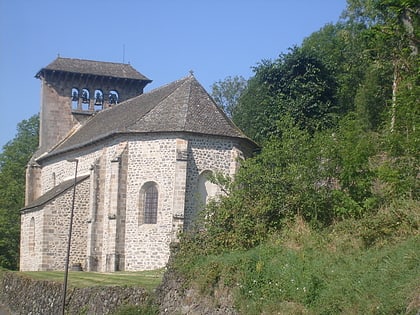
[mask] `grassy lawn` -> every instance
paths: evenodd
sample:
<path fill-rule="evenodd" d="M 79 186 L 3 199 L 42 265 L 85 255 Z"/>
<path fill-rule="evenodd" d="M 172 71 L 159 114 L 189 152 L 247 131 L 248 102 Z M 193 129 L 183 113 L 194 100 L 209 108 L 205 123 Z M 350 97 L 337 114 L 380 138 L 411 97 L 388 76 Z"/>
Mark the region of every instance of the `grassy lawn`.
<path fill-rule="evenodd" d="M 139 286 L 149 290 L 153 290 L 161 283 L 164 269 L 159 269 L 159 270 L 135 272 L 126 272 L 104 273 L 91 272 L 73 271 L 69 271 L 68 282 L 68 286 L 73 287 L 108 286 L 114 285 L 121 286 Z M 63 282 L 64 278 L 64 271 L 50 271 L 48 272 L 20 272 L 21 274 L 26 275 L 34 279 L 59 282 Z"/>

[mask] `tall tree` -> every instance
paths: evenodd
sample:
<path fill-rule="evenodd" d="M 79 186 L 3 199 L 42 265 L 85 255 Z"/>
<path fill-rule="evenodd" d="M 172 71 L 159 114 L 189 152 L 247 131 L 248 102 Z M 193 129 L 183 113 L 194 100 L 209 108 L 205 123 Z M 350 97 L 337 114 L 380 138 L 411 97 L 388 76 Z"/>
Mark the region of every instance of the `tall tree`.
<path fill-rule="evenodd" d="M 25 167 L 38 146 L 39 122 L 39 117 L 36 115 L 19 123 L 17 127 L 17 135 L 3 147 L 3 151 L 0 154 L 0 266 L 9 269 L 16 269 L 18 266 L 18 258 L 20 233 L 19 229 L 20 223 L 20 219 L 19 210 L 24 206 L 25 186 Z"/>
<path fill-rule="evenodd" d="M 211 95 L 215 101 L 224 111 L 229 117 L 232 117 L 232 114 L 235 109 L 238 102 L 240 96 L 245 89 L 248 82 L 241 76 L 227 76 L 224 80 L 220 80 L 216 82 L 212 85 L 212 90 Z"/>
<path fill-rule="evenodd" d="M 400 91 L 406 89 L 406 85 L 412 86 L 418 82 L 412 81 L 414 75 L 418 78 L 418 46 L 420 42 L 420 7 L 417 0 L 348 0 L 348 6 L 344 16 L 352 23 L 358 23 L 365 26 L 366 30 L 362 35 L 368 39 L 370 44 L 370 53 L 375 61 L 387 65 L 392 71 L 392 96 L 390 110 L 390 119 L 389 124 L 391 131 L 395 130 L 397 124 L 405 124 L 404 120 L 396 121 L 399 111 L 398 107 L 406 101 L 404 99 L 400 100 Z"/>
<path fill-rule="evenodd" d="M 254 70 L 256 75 L 250 81 L 247 89 L 241 98 L 233 117 L 234 121 L 245 130 L 252 128 L 249 135 L 260 141 L 269 135 L 278 132 L 277 122 L 283 115 L 290 115 L 300 127 L 312 133 L 332 126 L 335 122 L 337 111 L 335 100 L 336 82 L 332 74 L 319 58 L 310 52 L 295 47 L 286 54 L 281 54 L 276 61 L 263 60 Z"/>

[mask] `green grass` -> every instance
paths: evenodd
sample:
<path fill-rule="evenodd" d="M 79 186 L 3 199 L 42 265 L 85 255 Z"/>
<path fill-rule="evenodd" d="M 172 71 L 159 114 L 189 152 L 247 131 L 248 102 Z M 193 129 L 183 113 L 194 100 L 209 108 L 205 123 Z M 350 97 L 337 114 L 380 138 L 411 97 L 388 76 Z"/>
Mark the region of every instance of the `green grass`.
<path fill-rule="evenodd" d="M 380 249 L 356 250 L 351 253 L 334 252 L 321 247 L 305 246 L 298 248 L 288 248 L 275 243 L 265 244 L 249 251 L 232 253 L 210 257 L 197 263 L 192 271 L 193 282 L 197 284 L 203 293 L 211 293 L 212 288 L 216 288 L 220 281 L 232 288 L 241 314 L 303 314 L 415 314 L 415 310 L 405 313 L 414 293 L 420 289 L 420 237 L 416 236 L 397 244 L 386 246 Z"/>
<path fill-rule="evenodd" d="M 70 271 L 68 278 L 68 285 L 71 287 L 107 286 L 113 285 L 120 286 L 140 286 L 148 290 L 153 290 L 161 283 L 164 270 L 160 268 L 159 270 L 135 272 L 124 272 L 106 273 Z M 19 272 L 22 274 L 38 280 L 42 280 L 60 282 L 64 282 L 64 272 L 52 271 L 44 272 L 43 270 L 38 272 Z"/>
<path fill-rule="evenodd" d="M 347 220 L 323 230 L 316 230 L 301 220 L 293 221 L 280 233 L 259 246 L 250 250 L 230 252 L 218 255 L 180 255 L 175 265 L 179 272 L 183 273 L 190 285 L 199 288 L 203 294 L 211 296 L 221 283 L 230 288 L 240 314 L 248 315 L 265 314 L 396 314 L 415 315 L 420 308 L 420 210 L 418 205 L 396 211 L 390 209 L 358 221 Z"/>

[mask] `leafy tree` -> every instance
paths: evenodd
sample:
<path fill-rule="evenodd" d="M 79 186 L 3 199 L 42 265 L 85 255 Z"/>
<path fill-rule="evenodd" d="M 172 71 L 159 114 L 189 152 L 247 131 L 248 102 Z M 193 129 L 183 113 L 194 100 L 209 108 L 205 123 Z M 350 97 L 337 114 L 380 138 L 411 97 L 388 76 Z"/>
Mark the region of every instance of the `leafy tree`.
<path fill-rule="evenodd" d="M 238 125 L 246 130 L 253 126 L 254 130 L 249 135 L 260 141 L 269 135 L 274 134 L 278 131 L 277 122 L 282 116 L 290 115 L 300 127 L 312 133 L 335 125 L 337 109 L 335 105 L 335 97 L 336 83 L 331 73 L 317 57 L 309 52 L 295 47 L 288 54 L 283 54 L 275 61 L 264 60 L 258 66 L 254 68 L 255 76 L 250 82 L 234 113 L 233 118 Z"/>
<path fill-rule="evenodd" d="M 418 78 L 418 44 L 420 41 L 420 8 L 417 1 L 413 0 L 349 0 L 347 9 L 345 15 L 350 22 L 360 24 L 366 26 L 363 36 L 367 39 L 370 45 L 369 50 L 371 56 L 374 61 L 388 66 L 392 73 L 392 84 L 390 87 L 392 94 L 389 125 L 391 130 L 394 131 L 397 124 L 405 124 L 403 120 L 397 120 L 399 108 L 405 100 L 400 98 L 400 90 L 405 88 L 405 85 L 413 86 L 413 75 Z"/>
<path fill-rule="evenodd" d="M 25 167 L 38 146 L 39 120 L 38 114 L 30 118 L 19 123 L 17 127 L 17 135 L 3 147 L 3 151 L 0 154 L 0 266 L 5 268 L 16 269 L 18 265 L 18 259 L 20 231 L 19 232 L 20 220 L 19 210 L 24 206 L 25 186 Z"/>
<path fill-rule="evenodd" d="M 317 56 L 326 66 L 331 72 L 337 82 L 336 97 L 337 108 L 340 115 L 345 115 L 351 111 L 355 110 L 354 99 L 360 84 L 362 84 L 368 59 L 365 52 L 367 51 L 367 41 L 360 35 L 366 26 L 358 25 L 343 21 L 334 25 L 329 23 L 318 31 L 313 33 L 303 41 L 301 49 Z"/>
<path fill-rule="evenodd" d="M 240 96 L 245 89 L 248 82 L 241 76 L 233 76 L 235 77 L 227 76 L 224 80 L 220 80 L 216 82 L 212 85 L 212 90 L 211 95 L 215 101 L 224 111 L 229 117 L 232 117 L 232 114 L 235 109 L 238 102 Z"/>
<path fill-rule="evenodd" d="M 386 77 L 385 81 L 372 80 L 371 73 L 365 77 L 371 81 L 376 81 L 379 90 L 375 92 L 387 90 L 387 108 L 382 109 L 373 105 L 378 101 L 373 97 L 374 87 L 370 88 L 370 93 L 366 90 L 359 94 L 365 99 L 357 99 L 359 105 L 364 105 L 367 110 L 381 112 L 383 119 L 382 124 L 387 127 L 381 134 L 383 147 L 381 163 L 377 163 L 378 180 L 382 185 L 388 185 L 388 195 L 394 198 L 403 196 L 418 199 L 418 180 L 415 179 L 417 175 L 420 162 L 418 154 L 419 140 L 420 113 L 418 103 L 420 92 L 420 81 L 418 47 L 420 40 L 420 8 L 416 0 L 349 0 L 345 16 L 350 21 L 366 27 L 361 35 L 367 40 L 372 63 L 367 69 L 372 69 L 372 64 L 381 69 L 381 77 Z"/>

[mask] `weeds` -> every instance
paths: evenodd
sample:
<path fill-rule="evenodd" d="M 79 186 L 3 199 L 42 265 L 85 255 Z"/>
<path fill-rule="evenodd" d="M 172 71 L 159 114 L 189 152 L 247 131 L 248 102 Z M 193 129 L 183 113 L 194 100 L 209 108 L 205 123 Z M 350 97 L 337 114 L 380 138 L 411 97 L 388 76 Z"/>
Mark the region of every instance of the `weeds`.
<path fill-rule="evenodd" d="M 420 273 L 420 244 L 418 207 L 408 203 L 404 206 L 395 205 L 358 220 L 346 220 L 326 229 L 316 229 L 299 219 L 287 222 L 284 230 L 259 246 L 249 250 L 227 252 L 217 255 L 198 255 L 188 256 L 185 252 L 178 256 L 177 269 L 187 271 L 186 278 L 199 287 L 203 294 L 211 294 L 213 288 L 221 284 L 228 286 L 235 297 L 235 303 L 240 314 L 415 314 L 419 310 L 415 306 L 419 297 L 412 293 L 419 289 Z"/>

